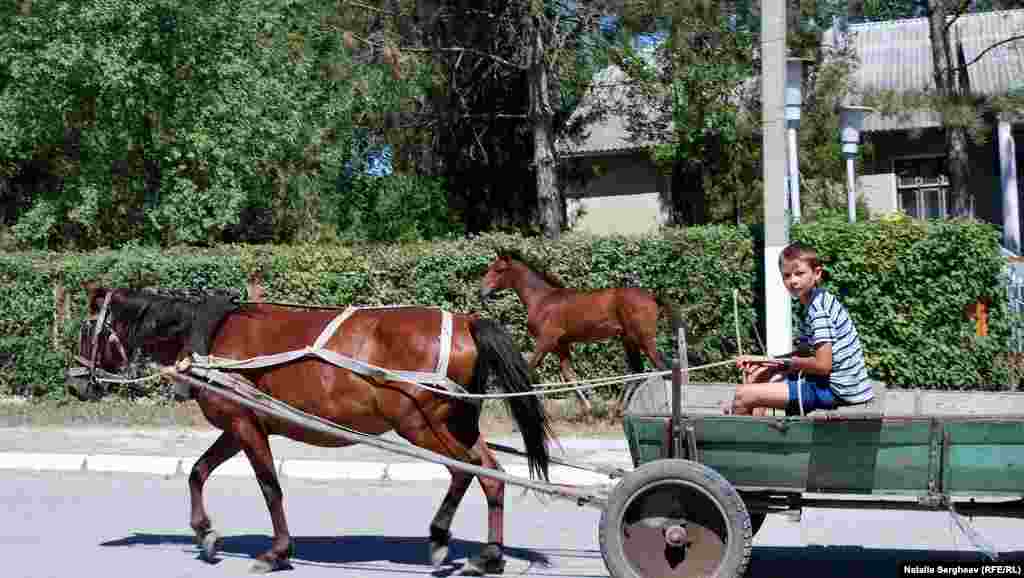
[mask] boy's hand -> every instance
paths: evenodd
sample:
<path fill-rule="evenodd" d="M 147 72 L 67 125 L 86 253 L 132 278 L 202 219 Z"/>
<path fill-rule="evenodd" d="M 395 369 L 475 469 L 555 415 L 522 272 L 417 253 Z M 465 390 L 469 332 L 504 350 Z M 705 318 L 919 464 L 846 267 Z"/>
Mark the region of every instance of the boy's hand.
<path fill-rule="evenodd" d="M 781 369 L 784 365 L 782 361 L 772 357 L 748 355 L 742 355 L 737 358 L 737 367 L 741 369 L 746 381 L 759 369 L 766 367 L 776 369 Z"/>
<path fill-rule="evenodd" d="M 737 358 L 737 366 L 743 369 L 751 369 L 759 367 L 781 367 L 783 364 L 782 360 L 773 357 L 749 355 L 743 355 L 738 357 Z"/>

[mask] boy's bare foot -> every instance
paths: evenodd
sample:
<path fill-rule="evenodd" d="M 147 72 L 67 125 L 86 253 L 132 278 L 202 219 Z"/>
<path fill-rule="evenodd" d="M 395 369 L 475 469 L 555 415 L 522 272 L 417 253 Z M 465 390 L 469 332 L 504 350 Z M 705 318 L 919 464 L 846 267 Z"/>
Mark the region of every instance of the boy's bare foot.
<path fill-rule="evenodd" d="M 729 415 L 733 414 L 733 402 L 729 401 L 727 402 L 721 402 L 720 407 L 724 415 Z"/>

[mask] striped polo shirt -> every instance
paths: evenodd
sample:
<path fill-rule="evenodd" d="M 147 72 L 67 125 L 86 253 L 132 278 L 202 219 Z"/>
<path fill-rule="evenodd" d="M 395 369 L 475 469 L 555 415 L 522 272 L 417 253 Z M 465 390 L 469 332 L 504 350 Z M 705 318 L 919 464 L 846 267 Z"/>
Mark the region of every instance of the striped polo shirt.
<path fill-rule="evenodd" d="M 867 372 L 861 343 L 855 326 L 846 309 L 835 296 L 820 288 L 815 288 L 800 325 L 800 339 L 813 347 L 825 343 L 832 343 L 832 370 L 828 381 L 834 393 L 846 403 L 863 403 L 874 397 L 871 385 L 867 380 Z"/>

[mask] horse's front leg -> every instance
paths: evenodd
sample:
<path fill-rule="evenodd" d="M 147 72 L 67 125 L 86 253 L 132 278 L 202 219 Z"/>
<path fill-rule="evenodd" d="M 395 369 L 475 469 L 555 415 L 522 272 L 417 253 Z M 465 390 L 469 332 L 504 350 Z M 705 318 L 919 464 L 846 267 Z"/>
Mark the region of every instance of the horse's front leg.
<path fill-rule="evenodd" d="M 225 430 L 194 464 L 188 480 L 190 492 L 191 510 L 191 519 L 190 524 L 196 535 L 196 539 L 201 548 L 200 557 L 207 561 L 213 561 L 216 555 L 216 551 L 220 537 L 213 529 L 204 506 L 203 489 L 205 483 L 214 470 L 225 461 L 238 453 L 241 448 L 237 437 Z"/>
<path fill-rule="evenodd" d="M 560 361 L 560 372 L 564 382 L 574 382 L 578 381 L 578 377 L 571 365 L 571 351 L 569 343 L 560 343 L 558 347 L 558 353 Z M 589 415 L 591 412 L 591 404 L 584 390 L 576 388 L 575 392 L 579 398 L 584 408 L 584 411 Z"/>
<path fill-rule="evenodd" d="M 237 435 L 253 469 L 267 505 L 271 517 L 274 534 L 271 547 L 268 551 L 259 555 L 249 571 L 253 573 L 263 573 L 291 567 L 288 561 L 294 551 L 285 516 L 283 505 L 283 495 L 274 466 L 272 454 L 267 435 L 254 421 L 246 419 L 236 421 Z"/>

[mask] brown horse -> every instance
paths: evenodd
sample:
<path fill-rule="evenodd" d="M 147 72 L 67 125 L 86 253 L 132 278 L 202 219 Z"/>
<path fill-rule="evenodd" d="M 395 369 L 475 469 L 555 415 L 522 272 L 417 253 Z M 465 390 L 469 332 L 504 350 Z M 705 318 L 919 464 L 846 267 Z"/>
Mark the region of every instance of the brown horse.
<path fill-rule="evenodd" d="M 340 311 L 239 303 L 225 299 L 190 300 L 141 291 L 89 287 L 89 314 L 79 346 L 80 357 L 109 372 L 123 372 L 133 351 L 140 350 L 164 366 L 192 353 L 223 358 L 243 359 L 301 349 L 313 344 Z M 263 392 L 298 409 L 367 434 L 380 434 L 393 430 L 413 444 L 473 465 L 501 469 L 478 429 L 480 405 L 423 389 L 406 381 L 366 376 L 313 357 L 267 367 L 237 371 Z M 483 393 L 490 377 L 507 392 L 532 391 L 526 364 L 507 332 L 497 323 L 474 315 L 452 314 L 447 371 L 441 372 L 442 311 L 421 307 L 355 309 L 323 344 L 325 350 L 395 371 L 434 372 L 474 393 Z M 282 494 L 267 437 L 276 434 L 313 445 L 337 447 L 348 443 L 252 410 L 198 387 L 192 393 L 208 421 L 224 432 L 194 465 L 188 480 L 191 502 L 191 524 L 206 560 L 214 559 L 219 539 L 204 508 L 203 485 L 216 467 L 243 450 L 255 473 L 271 516 L 274 534 L 271 548 L 256 559 L 253 571 L 268 571 L 288 566 L 293 547 L 282 504 Z M 542 405 L 536 395 L 505 398 L 524 440 L 531 474 L 546 479 L 549 460 L 547 444 L 553 437 Z M 502 572 L 504 482 L 480 476 L 479 481 L 488 502 L 488 546 L 462 569 L 465 573 Z M 450 466 L 451 485 L 429 528 L 431 561 L 439 567 L 447 555 L 452 518 L 474 476 Z"/>
<path fill-rule="evenodd" d="M 536 347 L 528 366 L 532 372 L 549 352 L 556 351 L 560 361 L 560 372 L 564 381 L 576 381 L 577 377 L 571 365 L 571 343 L 596 341 L 618 336 L 622 338 L 628 366 L 633 373 L 643 372 L 642 353 L 661 371 L 669 367 L 656 346 L 656 326 L 660 311 L 667 310 L 674 330 L 682 321 L 672 304 L 662 300 L 649 291 L 641 288 L 611 288 L 592 291 L 580 291 L 565 287 L 556 279 L 532 266 L 518 253 L 501 250 L 489 267 L 480 284 L 480 296 L 483 301 L 500 290 L 513 289 L 527 309 L 527 329 L 536 341 Z M 589 411 L 589 403 L 581 391 L 577 392 Z"/>

